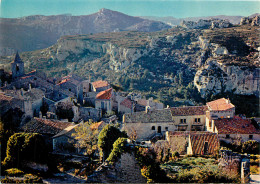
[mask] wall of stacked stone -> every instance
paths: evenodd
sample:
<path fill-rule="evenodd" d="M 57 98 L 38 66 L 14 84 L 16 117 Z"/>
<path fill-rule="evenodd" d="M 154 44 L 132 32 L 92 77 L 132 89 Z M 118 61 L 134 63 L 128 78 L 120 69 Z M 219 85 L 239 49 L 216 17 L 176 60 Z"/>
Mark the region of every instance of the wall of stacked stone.
<path fill-rule="evenodd" d="M 141 175 L 141 168 L 137 162 L 133 153 L 123 153 L 121 156 L 121 157 L 117 163 L 116 161 L 115 167 L 117 176 L 120 180 L 120 182 L 127 183 L 146 183 L 147 181 L 145 177 Z"/>

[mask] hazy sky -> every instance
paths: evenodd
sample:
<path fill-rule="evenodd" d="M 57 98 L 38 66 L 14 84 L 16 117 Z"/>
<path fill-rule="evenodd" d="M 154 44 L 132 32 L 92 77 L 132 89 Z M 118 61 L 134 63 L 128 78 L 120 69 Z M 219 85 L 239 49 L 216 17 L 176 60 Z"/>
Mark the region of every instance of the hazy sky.
<path fill-rule="evenodd" d="M 117 11 L 134 16 L 160 16 L 158 17 L 170 16 L 178 18 L 206 16 L 225 15 L 234 15 L 248 16 L 255 13 L 259 13 L 260 7 L 260 1 L 238 0 L 1 0 L 0 9 L 0 17 L 13 18 L 34 15 L 54 15 L 63 14 L 82 15 L 86 15 L 97 12 L 100 8 L 105 8 Z"/>

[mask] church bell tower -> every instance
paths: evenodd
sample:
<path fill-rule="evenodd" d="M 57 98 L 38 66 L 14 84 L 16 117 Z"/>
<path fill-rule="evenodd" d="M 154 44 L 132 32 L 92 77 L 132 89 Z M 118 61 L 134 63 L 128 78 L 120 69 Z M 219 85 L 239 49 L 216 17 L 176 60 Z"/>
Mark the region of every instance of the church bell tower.
<path fill-rule="evenodd" d="M 18 77 L 20 77 L 24 75 L 24 63 L 21 59 L 17 51 L 14 61 L 11 64 L 12 74 L 12 78 L 14 79 Z"/>

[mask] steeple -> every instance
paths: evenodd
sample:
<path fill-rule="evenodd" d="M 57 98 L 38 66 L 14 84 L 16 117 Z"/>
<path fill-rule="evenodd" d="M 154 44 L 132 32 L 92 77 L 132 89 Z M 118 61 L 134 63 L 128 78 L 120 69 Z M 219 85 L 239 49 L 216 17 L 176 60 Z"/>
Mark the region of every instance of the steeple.
<path fill-rule="evenodd" d="M 24 63 L 21 59 L 19 55 L 18 50 L 17 53 L 16 53 L 14 61 L 11 63 L 12 73 L 12 77 L 13 79 L 19 77 L 20 77 L 24 75 Z"/>
<path fill-rule="evenodd" d="M 18 51 L 17 51 L 14 62 L 19 63 L 23 62 L 20 57 Z"/>

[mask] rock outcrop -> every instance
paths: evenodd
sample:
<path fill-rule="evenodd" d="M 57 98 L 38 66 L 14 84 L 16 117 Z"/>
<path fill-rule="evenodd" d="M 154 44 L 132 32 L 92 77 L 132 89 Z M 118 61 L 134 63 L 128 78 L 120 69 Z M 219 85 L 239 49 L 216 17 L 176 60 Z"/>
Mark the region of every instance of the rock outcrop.
<path fill-rule="evenodd" d="M 258 15 L 254 17 L 245 17 L 241 18 L 240 25 L 247 25 L 256 26 L 260 26 L 260 15 Z"/>
<path fill-rule="evenodd" d="M 249 67 L 243 66 L 239 66 L 225 65 L 218 62 L 214 60 L 211 60 L 199 70 L 197 72 L 194 78 L 194 84 L 197 88 L 203 97 L 208 94 L 212 94 L 214 95 L 223 92 L 232 92 L 235 94 L 254 95 L 259 96 L 260 86 L 260 82 L 259 78 L 260 74 L 260 68 L 253 69 Z"/>
<path fill-rule="evenodd" d="M 192 21 L 182 21 L 181 26 L 185 28 L 192 29 L 208 29 L 212 28 L 210 29 L 219 28 L 227 28 L 232 26 L 232 25 L 228 20 L 224 20 L 214 19 L 206 20 L 200 19 L 200 20 L 196 22 Z"/>

